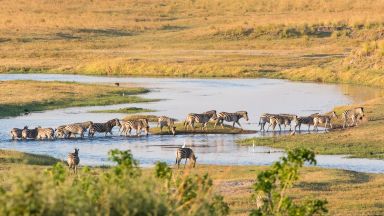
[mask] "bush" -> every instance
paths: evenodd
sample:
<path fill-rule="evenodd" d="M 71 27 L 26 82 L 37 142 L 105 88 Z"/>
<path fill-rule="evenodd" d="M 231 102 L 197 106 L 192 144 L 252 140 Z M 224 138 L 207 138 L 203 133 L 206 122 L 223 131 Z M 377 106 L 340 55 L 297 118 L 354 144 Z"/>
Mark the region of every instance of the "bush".
<path fill-rule="evenodd" d="M 58 163 L 41 175 L 37 173 L 30 173 L 10 178 L 9 185 L 4 185 L 0 190 L 0 215 L 224 215 L 228 214 L 229 209 L 222 197 L 214 194 L 212 190 L 212 182 L 208 176 L 194 176 L 184 175 L 174 177 L 170 168 L 164 163 L 157 163 L 155 175 L 149 176 L 143 176 L 137 162 L 129 151 L 112 150 L 109 154 L 111 160 L 117 163 L 115 167 L 105 170 L 95 170 L 85 167 L 76 175 L 69 173 L 62 163 Z"/>
<path fill-rule="evenodd" d="M 292 187 L 294 183 L 299 177 L 299 170 L 304 164 L 306 162 L 310 164 L 316 164 L 315 156 L 314 152 L 301 148 L 288 152 L 286 157 L 282 157 L 279 162 L 275 162 L 271 168 L 258 174 L 257 181 L 254 185 L 254 189 L 257 209 L 252 211 L 251 215 L 310 215 L 326 213 L 327 209 L 325 206 L 327 202 L 326 200 L 309 200 L 299 203 L 294 203 L 291 198 L 287 195 L 287 190 Z"/>

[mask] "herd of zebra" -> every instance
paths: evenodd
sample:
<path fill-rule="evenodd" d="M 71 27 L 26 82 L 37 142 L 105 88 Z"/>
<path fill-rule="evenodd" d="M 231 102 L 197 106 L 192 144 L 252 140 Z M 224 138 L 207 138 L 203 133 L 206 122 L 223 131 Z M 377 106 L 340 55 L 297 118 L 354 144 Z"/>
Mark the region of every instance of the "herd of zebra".
<path fill-rule="evenodd" d="M 103 123 L 94 123 L 90 121 L 59 126 L 55 129 L 38 127 L 30 130 L 26 125 L 23 129 L 13 128 L 10 132 L 12 139 L 42 139 L 69 138 L 79 136 L 83 139 L 85 131 L 88 131 L 88 137 L 93 137 L 95 133 L 112 134 L 112 130 L 115 126 L 119 127 L 120 135 L 124 134 L 126 136 L 130 135 L 132 130 L 136 130 L 136 135 L 140 136 L 143 131 L 147 136 L 149 132 L 149 121 L 145 118 L 124 121 L 116 118 Z M 317 113 L 307 116 L 300 116 L 289 114 L 262 114 L 259 120 L 260 131 L 265 131 L 265 126 L 268 122 L 267 132 L 272 127 L 273 131 L 278 125 L 280 132 L 283 124 L 285 130 L 288 125 L 290 130 L 292 130 L 292 122 L 294 122 L 294 132 L 298 126 L 299 132 L 301 129 L 301 124 L 308 124 L 308 132 L 312 124 L 314 130 L 318 130 L 319 125 L 324 124 L 325 129 L 332 128 L 332 118 L 339 118 L 334 111 L 329 114 L 321 114 Z M 216 110 L 211 110 L 203 113 L 192 113 L 188 114 L 184 122 L 185 131 L 190 128 L 194 131 L 196 122 L 201 125 L 201 130 L 207 130 L 207 124 L 214 121 L 214 129 L 218 125 L 224 126 L 224 121 L 231 122 L 234 128 L 236 123 L 241 129 L 242 127 L 239 121 L 242 119 L 249 121 L 248 112 L 244 111 L 240 111 L 232 113 L 226 112 L 221 112 L 217 114 Z M 343 128 L 350 126 L 355 126 L 365 115 L 363 106 L 347 110 L 342 113 L 343 124 Z M 164 116 L 159 116 L 157 122 L 161 132 L 165 126 L 171 134 L 176 135 L 176 119 L 171 118 Z"/>

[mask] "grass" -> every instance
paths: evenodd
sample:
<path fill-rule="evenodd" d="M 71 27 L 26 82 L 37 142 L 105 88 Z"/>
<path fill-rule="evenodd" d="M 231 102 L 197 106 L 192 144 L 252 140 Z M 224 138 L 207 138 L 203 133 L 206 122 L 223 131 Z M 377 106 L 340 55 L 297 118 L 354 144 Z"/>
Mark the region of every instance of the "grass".
<path fill-rule="evenodd" d="M 8 73 L 29 73 L 33 72 L 50 73 L 70 73 L 100 75 L 163 76 L 194 77 L 291 77 L 280 72 L 288 70 L 297 70 L 311 66 L 323 66 L 348 55 L 350 51 L 364 42 L 380 38 L 384 22 L 382 0 L 372 0 L 366 5 L 357 0 L 316 1 L 302 0 L 293 2 L 288 0 L 274 1 L 260 0 L 262 1 L 244 0 L 234 2 L 229 0 L 219 1 L 196 0 L 196 1 L 169 0 L 121 1 L 106 2 L 101 0 L 89 1 L 84 0 L 65 2 L 30 2 L 26 4 L 20 0 L 14 1 L 6 0 L 3 5 L 0 14 L 3 24 L 0 28 L 0 41 L 2 49 L 0 71 Z M 312 80 L 312 75 L 308 74 L 300 79 Z M 372 48 L 366 45 L 368 51 Z"/>
<path fill-rule="evenodd" d="M 316 134 L 310 134 L 290 136 L 281 136 L 261 138 L 251 138 L 238 141 L 239 145 L 251 145 L 254 143 L 261 146 L 269 146 L 278 148 L 289 149 L 297 147 L 303 147 L 308 148 L 314 151 L 318 154 L 338 154 L 349 155 L 353 157 L 384 159 L 384 147 L 382 144 L 384 139 L 384 135 L 380 132 L 384 130 L 384 97 L 379 97 L 361 104 L 365 108 L 367 117 L 358 127 L 355 127 L 344 130 L 340 129 L 336 129 L 328 133 Z M 335 107 L 336 112 L 340 116 L 342 111 L 353 106 Z M 334 122 L 336 128 L 341 128 L 341 119 L 340 118 Z M 306 126 L 302 127 L 302 129 L 306 130 Z"/>
<path fill-rule="evenodd" d="M 15 116 L 19 115 L 25 112 L 25 108 L 31 112 L 47 110 L 69 107 L 86 106 L 95 106 L 128 103 L 146 102 L 154 100 L 142 98 L 136 95 L 145 93 L 149 90 L 142 88 L 123 88 L 104 85 L 95 85 L 66 82 L 51 82 L 29 81 L 0 81 L 0 117 Z"/>
<path fill-rule="evenodd" d="M 123 113 L 130 114 L 146 112 L 155 112 L 155 110 L 148 109 L 135 107 L 126 107 L 128 108 L 123 108 L 112 110 L 95 110 L 90 112 L 97 113 Z"/>
<path fill-rule="evenodd" d="M 318 199 L 327 199 L 329 203 L 327 205 L 330 215 L 380 215 L 384 210 L 382 195 L 384 188 L 384 174 L 369 174 L 350 171 L 312 167 L 306 167 L 300 171 L 301 173 L 299 181 L 296 183 L 293 189 L 289 191 L 290 195 L 297 198 L 305 196 L 315 197 Z M 258 172 L 265 169 L 267 167 L 255 166 L 229 166 L 207 165 L 197 164 L 196 169 L 185 169 L 173 170 L 174 174 L 198 174 L 202 175 L 208 172 L 213 181 L 213 190 L 224 196 L 224 200 L 230 205 L 230 215 L 248 215 L 250 210 L 255 206 L 254 202 L 251 197 L 252 185 L 255 181 Z M 12 151 L 7 151 L 1 150 L 0 155 L 1 160 L 0 167 L 0 183 L 3 185 L 8 182 L 10 177 L 17 174 L 22 171 L 24 176 L 30 176 L 34 173 L 41 173 L 58 160 L 46 156 L 29 154 Z M 110 167 L 100 168 L 91 168 L 92 175 L 98 175 L 104 173 Z M 143 170 L 143 176 L 150 176 L 153 172 L 153 168 L 148 168 Z M 29 160 L 32 156 L 33 160 Z M 6 162 L 3 158 L 7 158 Z"/>

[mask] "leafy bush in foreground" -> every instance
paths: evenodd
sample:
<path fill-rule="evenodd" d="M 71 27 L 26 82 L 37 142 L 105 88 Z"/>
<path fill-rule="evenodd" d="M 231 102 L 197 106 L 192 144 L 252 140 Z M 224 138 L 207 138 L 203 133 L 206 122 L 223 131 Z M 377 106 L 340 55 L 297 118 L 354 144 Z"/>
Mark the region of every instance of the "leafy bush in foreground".
<path fill-rule="evenodd" d="M 294 202 L 287 194 L 287 190 L 292 187 L 294 183 L 299 177 L 299 169 L 307 162 L 310 164 L 316 164 L 315 153 L 306 149 L 298 148 L 292 151 L 288 151 L 287 156 L 280 159 L 280 161 L 274 163 L 271 168 L 258 174 L 257 181 L 254 185 L 256 204 L 257 209 L 252 211 L 251 215 L 255 216 L 268 215 L 320 215 L 327 212 L 327 208 L 325 206 L 328 202 L 325 200 L 306 200 L 300 203 Z"/>
<path fill-rule="evenodd" d="M 172 170 L 164 163 L 157 163 L 154 176 L 144 176 L 129 150 L 127 151 L 111 150 L 110 159 L 118 164 L 114 167 L 107 170 L 95 171 L 85 166 L 78 175 L 70 175 L 64 164 L 58 163 L 41 175 L 37 173 L 30 173 L 15 177 L 6 185 L 0 188 L 0 215 L 227 215 L 229 211 L 228 205 L 224 202 L 222 197 L 214 194 L 212 190 L 212 181 L 207 176 L 187 175 L 172 175 Z"/>

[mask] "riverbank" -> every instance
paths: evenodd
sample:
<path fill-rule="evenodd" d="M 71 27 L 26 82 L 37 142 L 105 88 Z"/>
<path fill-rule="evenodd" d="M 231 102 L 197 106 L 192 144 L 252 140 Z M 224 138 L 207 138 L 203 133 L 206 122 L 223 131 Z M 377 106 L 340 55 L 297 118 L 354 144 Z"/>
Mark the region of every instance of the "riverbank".
<path fill-rule="evenodd" d="M 369 174 L 349 171 L 311 167 L 306 167 L 302 169 L 299 181 L 295 185 L 288 193 L 295 198 L 300 198 L 305 196 L 314 197 L 318 199 L 328 199 L 327 207 L 330 215 L 380 215 L 384 210 L 381 196 L 384 191 L 384 174 Z M 231 215 L 247 215 L 251 209 L 255 207 L 254 201 L 251 196 L 252 186 L 255 181 L 258 172 L 267 168 L 262 166 L 228 166 L 206 165 L 197 164 L 196 169 L 187 169 L 173 170 L 174 173 L 185 171 L 190 174 L 194 174 L 203 175 L 208 173 L 213 182 L 213 190 L 224 196 L 224 200 L 229 204 Z M 59 160 L 47 156 L 27 154 L 14 151 L 6 151 L 0 150 L 0 183 L 6 182 L 12 175 L 16 175 L 21 171 L 28 176 L 38 173 L 43 173 Z M 108 167 L 100 168 L 91 166 L 90 170 L 93 175 L 98 175 L 106 172 Z M 153 168 L 147 168 L 142 170 L 144 175 L 149 175 L 153 173 Z"/>
<path fill-rule="evenodd" d="M 110 85 L 82 84 L 71 82 L 57 82 L 29 81 L 0 81 L 0 118 L 22 115 L 32 112 L 71 107 L 92 106 L 110 105 L 115 104 L 130 103 L 149 102 L 155 100 L 143 98 L 137 95 L 149 92 L 149 90 L 144 88 L 137 88 L 117 87 Z"/>

